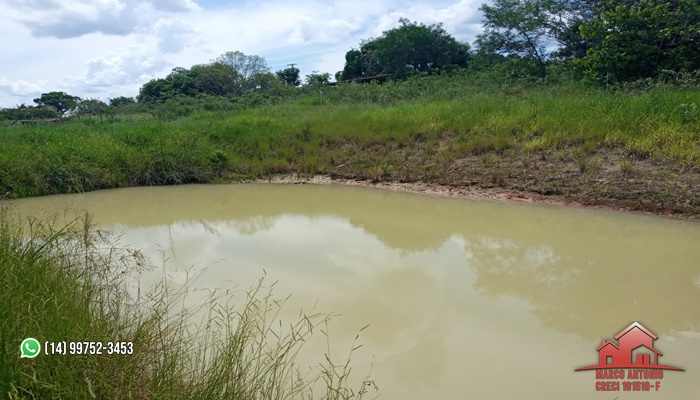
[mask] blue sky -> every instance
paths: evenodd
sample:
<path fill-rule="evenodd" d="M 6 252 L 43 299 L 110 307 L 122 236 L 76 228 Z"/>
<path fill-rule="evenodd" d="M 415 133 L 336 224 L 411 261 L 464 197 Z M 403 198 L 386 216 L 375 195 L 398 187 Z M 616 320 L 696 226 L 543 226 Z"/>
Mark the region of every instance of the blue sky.
<path fill-rule="evenodd" d="M 358 45 L 360 40 L 381 35 L 382 31 L 398 26 L 398 20 L 403 17 L 426 23 L 443 22 L 447 30 L 460 41 L 471 42 L 481 29 L 479 7 L 484 0 L 442 0 L 426 1 L 406 0 L 336 1 L 297 0 L 293 2 L 278 0 L 249 1 L 203 0 L 0 0 L 0 45 L 4 60 L 0 65 L 0 107 L 13 107 L 21 103 L 32 104 L 32 99 L 47 91 L 63 91 L 85 98 L 98 98 L 105 101 L 116 96 L 135 96 L 142 85 L 151 79 L 165 76 L 174 66 L 186 67 L 207 62 L 228 51 L 240 51 L 265 57 L 272 72 L 294 62 L 304 75 L 316 71 L 335 73 L 343 67 L 345 52 Z"/>

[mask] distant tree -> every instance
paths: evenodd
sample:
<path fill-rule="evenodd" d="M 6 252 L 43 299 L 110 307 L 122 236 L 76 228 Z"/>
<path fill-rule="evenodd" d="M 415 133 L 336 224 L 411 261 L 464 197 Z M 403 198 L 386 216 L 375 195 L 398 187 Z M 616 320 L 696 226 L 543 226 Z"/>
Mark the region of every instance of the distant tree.
<path fill-rule="evenodd" d="M 363 62 L 363 58 L 369 57 L 371 56 L 367 50 L 364 51 L 355 49 L 352 49 L 345 54 L 345 65 L 343 71 L 341 71 L 339 76 L 336 77 L 338 81 L 343 80 L 349 80 L 361 77 L 366 74 L 368 74 L 368 69 Z"/>
<path fill-rule="evenodd" d="M 192 71 L 181 67 L 177 67 L 172 69 L 171 73 L 165 78 L 168 82 L 171 88 L 171 92 L 175 95 L 194 96 L 197 91 L 194 77 Z"/>
<path fill-rule="evenodd" d="M 226 53 L 206 64 L 193 65 L 190 69 L 178 67 L 174 68 L 169 75 L 164 78 L 151 80 L 142 86 L 137 97 L 138 102 L 150 104 L 155 103 L 161 104 L 170 101 L 168 107 L 179 106 L 186 103 L 189 108 L 195 103 L 189 102 L 188 98 L 212 96 L 226 96 L 233 99 L 246 94 L 256 94 L 279 96 L 286 91 L 284 83 L 274 74 L 270 73 L 264 58 L 254 55 L 247 55 L 238 51 Z M 208 104 L 212 104 L 211 99 L 207 99 Z"/>
<path fill-rule="evenodd" d="M 250 77 L 251 86 L 254 88 L 254 92 L 272 96 L 280 96 L 284 94 L 287 88 L 286 84 L 280 80 L 278 75 L 267 72 L 265 73 L 257 73 Z"/>
<path fill-rule="evenodd" d="M 547 28 L 549 36 L 559 43 L 559 48 L 551 53 L 551 56 L 560 59 L 578 59 L 583 58 L 588 50 L 593 47 L 596 41 L 589 38 L 584 38 L 581 33 L 581 27 L 596 17 L 597 11 L 602 0 L 541 0 L 546 2 L 545 7 L 548 15 L 547 22 Z M 621 3 L 628 0 L 622 0 Z"/>
<path fill-rule="evenodd" d="M 432 72 L 457 68 L 467 66 L 469 54 L 469 45 L 465 43 L 460 43 L 445 31 L 442 24 L 425 25 L 402 18 L 400 22 L 401 26 L 384 32 L 380 38 L 374 40 L 373 57 L 379 65 L 382 73 L 389 74 L 393 78 L 404 78 L 420 72 Z"/>
<path fill-rule="evenodd" d="M 64 113 L 69 110 L 75 107 L 80 100 L 80 98 L 76 96 L 72 96 L 64 92 L 50 92 L 48 93 L 43 93 L 40 97 L 33 100 L 37 105 L 39 107 L 43 107 L 52 106 L 61 113 Z"/>
<path fill-rule="evenodd" d="M 139 95 L 137 97 L 138 102 L 143 103 L 151 103 L 157 101 L 164 101 L 173 95 L 171 84 L 165 79 L 153 79 L 142 86 L 139 91 Z"/>
<path fill-rule="evenodd" d="M 79 115 L 87 115 L 91 118 L 92 115 L 96 115 L 100 117 L 100 121 L 102 124 L 104 115 L 108 108 L 107 104 L 102 101 L 98 99 L 85 99 L 80 102 L 77 107 Z"/>
<path fill-rule="evenodd" d="M 327 85 L 330 81 L 331 76 L 330 73 L 321 73 L 317 71 L 313 71 L 312 73 L 306 76 L 305 81 L 305 85 L 312 86 L 318 86 Z"/>
<path fill-rule="evenodd" d="M 269 72 L 269 68 L 264 58 L 256 55 L 246 55 L 239 51 L 227 52 L 217 58 L 214 62 L 229 66 L 232 72 L 230 77 L 233 84 L 235 95 L 239 95 L 253 91 L 255 86 L 250 79 L 256 74 Z"/>
<path fill-rule="evenodd" d="M 119 112 L 125 116 L 130 113 L 134 112 L 138 109 L 139 105 L 133 97 L 120 96 L 118 97 L 109 99 L 109 104 L 108 110 L 109 116 L 110 114 L 113 120 Z"/>
<path fill-rule="evenodd" d="M 664 70 L 679 71 L 691 71 L 700 69 L 700 3 L 696 0 L 672 0 L 668 1 L 654 0 L 628 0 L 626 6 L 621 6 L 615 1 L 604 0 L 599 2 L 595 18 L 581 26 L 581 36 L 596 43 L 577 64 L 591 80 L 624 81 L 656 76 Z"/>
<path fill-rule="evenodd" d="M 45 119 L 52 119 L 58 117 L 58 110 L 52 106 L 44 106 L 40 107 L 28 106 L 24 104 L 16 106 L 15 108 L 6 108 L 0 110 L 0 120 L 22 120 Z"/>
<path fill-rule="evenodd" d="M 136 100 L 132 97 L 121 96 L 109 99 L 109 105 L 115 107 L 124 106 L 136 103 Z"/>
<path fill-rule="evenodd" d="M 480 52 L 508 55 L 517 55 L 523 58 L 531 60 L 538 66 L 540 76 L 546 76 L 546 67 L 545 62 L 548 57 L 547 47 L 551 38 L 548 28 L 548 15 L 547 8 L 551 1 L 533 0 L 494 0 L 492 5 L 485 4 L 480 7 L 480 11 L 484 14 L 484 32 L 477 36 L 476 43 Z"/>
<path fill-rule="evenodd" d="M 465 43 L 460 43 L 445 31 L 442 24 L 435 24 L 427 25 L 403 19 L 398 20 L 402 26 L 383 32 L 381 37 L 363 41 L 359 50 L 353 49 L 347 52 L 345 57 L 346 61 L 341 77 L 345 80 L 381 74 L 388 74 L 395 79 L 405 78 L 411 75 L 422 72 L 434 72 L 466 67 L 469 56 L 469 45 Z"/>
<path fill-rule="evenodd" d="M 235 93 L 236 89 L 236 83 L 238 80 L 238 73 L 229 65 L 218 62 L 211 62 L 213 63 L 196 65 L 191 68 L 191 72 L 194 79 L 194 83 L 197 90 L 200 93 L 222 96 Z"/>
<path fill-rule="evenodd" d="M 291 67 L 293 68 L 287 68 L 283 70 L 277 71 L 276 74 L 279 78 L 281 80 L 287 85 L 292 86 L 298 86 L 301 84 L 300 73 L 300 69 Z"/>

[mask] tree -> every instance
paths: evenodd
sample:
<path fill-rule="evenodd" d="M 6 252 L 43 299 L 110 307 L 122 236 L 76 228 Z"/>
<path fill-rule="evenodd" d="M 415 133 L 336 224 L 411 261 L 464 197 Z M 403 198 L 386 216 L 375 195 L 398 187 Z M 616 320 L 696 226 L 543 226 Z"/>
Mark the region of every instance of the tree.
<path fill-rule="evenodd" d="M 541 76 L 546 76 L 545 62 L 548 56 L 547 49 L 548 41 L 551 37 L 548 28 L 548 17 L 547 8 L 554 1 L 544 0 L 495 0 L 492 6 L 485 4 L 480 7 L 480 11 L 484 14 L 484 33 L 477 36 L 476 42 L 480 52 L 508 55 L 516 55 L 532 61 L 536 64 Z"/>
<path fill-rule="evenodd" d="M 307 75 L 306 74 L 305 85 L 312 86 L 320 86 L 327 85 L 330 81 L 331 73 L 320 73 L 317 71 L 313 71 L 311 74 Z"/>
<path fill-rule="evenodd" d="M 582 58 L 596 43 L 595 39 L 585 38 L 581 35 L 580 28 L 589 21 L 596 17 L 597 7 L 603 0 L 494 0 L 493 5 L 483 4 L 480 9 L 484 15 L 484 32 L 477 36 L 476 44 L 480 60 L 484 60 L 495 55 L 506 56 L 510 63 L 516 57 L 525 62 L 533 64 L 541 77 L 546 75 L 547 62 L 553 59 L 566 60 Z M 632 0 L 619 0 L 618 3 L 626 3 Z"/>
<path fill-rule="evenodd" d="M 83 99 L 78 105 L 78 115 L 87 115 L 91 118 L 92 115 L 98 115 L 102 124 L 103 120 L 103 116 L 108 107 L 106 103 L 98 99 Z"/>
<path fill-rule="evenodd" d="M 249 80 L 255 92 L 267 95 L 276 96 L 282 96 L 287 89 L 286 85 L 281 81 L 277 75 L 269 72 L 264 73 L 258 73 L 251 76 Z"/>
<path fill-rule="evenodd" d="M 72 96 L 64 92 L 51 92 L 47 93 L 43 93 L 40 98 L 37 98 L 33 100 L 37 105 L 39 107 L 43 107 L 52 106 L 62 114 L 71 109 L 75 107 L 80 98 L 76 96 Z"/>
<path fill-rule="evenodd" d="M 361 77 L 366 74 L 369 76 L 369 69 L 364 60 L 371 56 L 370 48 L 365 48 L 363 53 L 363 50 L 352 49 L 345 54 L 345 64 L 344 68 L 336 78 L 338 81 L 343 80 L 349 80 Z"/>
<path fill-rule="evenodd" d="M 595 18 L 581 26 L 581 33 L 584 38 L 594 41 L 595 45 L 576 64 L 591 80 L 625 81 L 658 76 L 663 70 L 680 71 L 691 71 L 700 69 L 700 4 L 695 0 L 672 0 L 668 1 L 642 0 L 628 0 L 625 6 L 620 5 L 618 1 L 600 1 Z"/>
<path fill-rule="evenodd" d="M 112 118 L 114 121 L 114 119 L 118 113 L 122 113 L 125 116 L 129 113 L 135 112 L 138 108 L 139 105 L 133 97 L 120 96 L 113 98 L 109 99 L 109 104 L 108 111 Z"/>
<path fill-rule="evenodd" d="M 192 71 L 181 67 L 177 67 L 172 69 L 171 73 L 165 78 L 169 83 L 172 91 L 174 95 L 195 96 L 197 91 Z"/>
<path fill-rule="evenodd" d="M 136 103 L 136 100 L 132 97 L 121 96 L 110 99 L 109 100 L 109 105 L 113 107 L 127 106 Z"/>
<path fill-rule="evenodd" d="M 207 94 L 223 96 L 234 93 L 236 89 L 237 72 L 229 65 L 218 62 L 213 62 L 209 64 L 196 65 L 191 68 L 191 72 L 194 78 L 194 84 L 198 92 Z"/>
<path fill-rule="evenodd" d="M 162 102 L 173 95 L 171 83 L 164 79 L 153 79 L 142 86 L 139 91 L 139 95 L 137 97 L 138 102 L 143 103 Z"/>
<path fill-rule="evenodd" d="M 230 78 L 233 84 L 235 95 L 239 95 L 253 91 L 256 85 L 250 79 L 256 74 L 269 72 L 269 68 L 264 58 L 256 55 L 246 55 L 239 51 L 234 51 L 225 53 L 213 61 L 229 67 L 232 72 Z"/>
<path fill-rule="evenodd" d="M 404 78 L 420 72 L 431 72 L 467 66 L 469 48 L 467 44 L 458 42 L 445 31 L 442 24 L 424 25 L 403 18 L 399 20 L 401 26 L 383 33 L 382 37 L 375 40 L 375 45 L 373 56 L 381 67 L 383 73 L 388 74 L 395 78 Z"/>
<path fill-rule="evenodd" d="M 399 20 L 401 26 L 384 32 L 380 37 L 363 41 L 359 50 L 353 49 L 347 52 L 345 58 L 346 62 L 343 70 L 339 77 L 345 80 L 382 74 L 388 74 L 395 79 L 401 79 L 420 72 L 434 72 L 466 67 L 469 56 L 469 46 L 465 43 L 460 43 L 445 31 L 442 24 L 424 25 L 403 18 Z"/>
<path fill-rule="evenodd" d="M 602 0 L 556 0 L 554 1 L 547 1 L 547 11 L 548 15 L 547 24 L 547 28 L 550 36 L 559 43 L 560 48 L 550 54 L 551 56 L 562 59 L 579 59 L 584 57 L 589 49 L 593 47 L 596 41 L 589 38 L 584 38 L 581 33 L 581 27 L 596 17 L 596 13 Z"/>
<path fill-rule="evenodd" d="M 298 86 L 301 84 L 300 73 L 300 69 L 291 67 L 293 68 L 285 68 L 287 69 L 277 71 L 276 74 L 279 78 L 281 80 L 287 85 L 292 86 Z"/>

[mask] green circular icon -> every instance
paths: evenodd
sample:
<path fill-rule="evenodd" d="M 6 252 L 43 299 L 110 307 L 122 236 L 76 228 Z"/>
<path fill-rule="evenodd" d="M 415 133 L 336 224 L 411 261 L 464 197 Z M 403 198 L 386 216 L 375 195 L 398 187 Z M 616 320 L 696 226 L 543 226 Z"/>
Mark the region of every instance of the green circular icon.
<path fill-rule="evenodd" d="M 22 341 L 20 346 L 21 354 L 21 358 L 33 358 L 39 355 L 41 351 L 41 346 L 40 342 L 36 339 L 32 338 L 27 338 Z"/>

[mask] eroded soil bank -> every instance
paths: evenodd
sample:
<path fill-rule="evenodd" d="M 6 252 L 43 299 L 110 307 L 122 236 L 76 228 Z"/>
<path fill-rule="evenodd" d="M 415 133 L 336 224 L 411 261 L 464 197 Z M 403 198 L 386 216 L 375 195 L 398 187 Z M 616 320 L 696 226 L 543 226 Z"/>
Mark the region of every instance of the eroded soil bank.
<path fill-rule="evenodd" d="M 337 160 L 328 173 L 314 174 L 282 173 L 254 181 L 280 183 L 334 183 L 375 187 L 393 190 L 457 197 L 497 199 L 592 207 L 645 213 L 689 219 L 700 219 L 700 174 L 692 170 L 680 170 L 674 166 L 626 157 L 611 151 L 580 157 L 567 151 L 532 153 L 507 152 L 503 154 L 489 153 L 453 159 L 442 156 L 440 151 L 416 148 L 405 151 L 399 148 L 387 149 L 385 145 L 372 148 L 358 149 L 345 159 Z M 382 160 L 379 165 L 375 160 Z"/>

